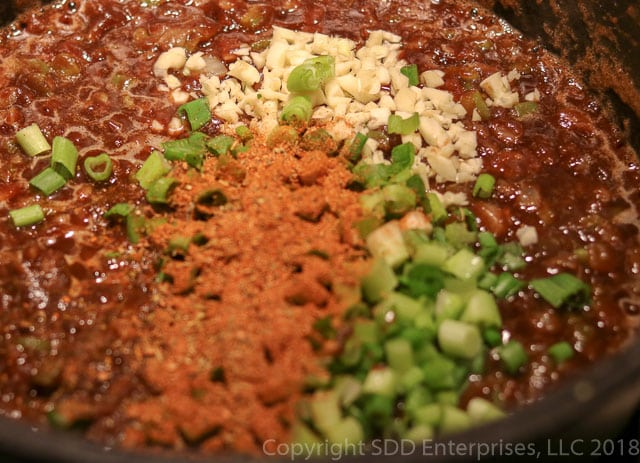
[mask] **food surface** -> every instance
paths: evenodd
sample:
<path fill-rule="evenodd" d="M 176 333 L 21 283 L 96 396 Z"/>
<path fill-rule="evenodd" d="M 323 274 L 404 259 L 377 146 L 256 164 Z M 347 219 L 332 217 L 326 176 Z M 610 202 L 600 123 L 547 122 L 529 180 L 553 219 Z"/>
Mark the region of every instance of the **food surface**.
<path fill-rule="evenodd" d="M 368 439 L 377 435 L 418 439 L 461 430 L 537 400 L 562 379 L 623 347 L 633 334 L 640 306 L 639 171 L 638 159 L 578 78 L 539 46 L 522 38 L 501 20 L 465 2 L 333 2 L 148 1 L 78 0 L 33 9 L 3 30 L 0 45 L 0 412 L 39 425 L 81 430 L 90 440 L 130 448 L 156 447 L 258 453 L 268 441 Z"/>

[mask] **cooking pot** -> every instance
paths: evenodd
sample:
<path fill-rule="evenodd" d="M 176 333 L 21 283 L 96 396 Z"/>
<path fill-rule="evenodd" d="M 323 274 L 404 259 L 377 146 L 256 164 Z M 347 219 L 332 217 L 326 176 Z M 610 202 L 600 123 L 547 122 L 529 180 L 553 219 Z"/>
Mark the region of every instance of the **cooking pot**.
<path fill-rule="evenodd" d="M 443 440 L 417 445 L 402 442 L 374 448 L 367 456 L 350 456 L 354 462 L 401 457 L 406 460 L 450 461 L 455 460 L 474 460 L 481 456 L 490 459 L 511 461 L 524 454 L 553 461 L 563 456 L 581 460 L 612 455 L 624 455 L 638 461 L 640 432 L 633 426 L 630 438 L 619 440 L 619 433 L 628 423 L 640 401 L 640 341 L 631 342 L 622 352 L 601 361 L 547 394 L 544 399 L 525 407 L 502 420 Z M 571 0 L 479 0 L 482 5 L 491 8 L 527 35 L 538 39 L 543 45 L 567 59 L 576 68 L 609 109 L 635 149 L 640 153 L 640 4 L 635 0 L 585 0 L 578 2 Z M 175 456 L 157 453 L 129 453 L 96 445 L 72 433 L 35 429 L 25 423 L 0 418 L 0 457 L 3 462 L 88 462 L 97 463 L 132 462 L 177 463 L 191 458 L 202 461 L 202 457 Z M 37 0 L 4 0 L 0 6 L 0 20 L 9 22 L 20 9 L 38 3 Z M 216 460 L 241 460 L 238 456 L 216 456 Z"/>

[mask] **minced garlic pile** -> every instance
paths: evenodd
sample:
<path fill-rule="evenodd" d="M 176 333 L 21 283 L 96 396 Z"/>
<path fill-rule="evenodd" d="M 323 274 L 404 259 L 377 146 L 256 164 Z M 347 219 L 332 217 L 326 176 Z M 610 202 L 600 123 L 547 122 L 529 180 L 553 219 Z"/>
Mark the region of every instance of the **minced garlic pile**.
<path fill-rule="evenodd" d="M 213 73 L 206 71 L 213 58 L 197 53 L 190 56 L 184 48 L 173 48 L 161 55 L 154 66 L 155 75 L 164 80 L 163 86 L 177 103 L 183 103 L 196 96 L 182 91 L 179 76 L 200 73 L 202 92 L 208 99 L 213 114 L 226 123 L 226 130 L 232 130 L 249 116 L 251 129 L 269 133 L 278 123 L 278 115 L 290 97 L 287 87 L 287 79 L 291 71 L 306 60 L 318 56 L 329 55 L 335 57 L 335 76 L 310 96 L 314 107 L 312 121 L 325 127 L 337 141 L 351 139 L 355 133 L 381 129 L 387 125 L 390 115 L 395 114 L 405 119 L 417 113 L 420 121 L 417 132 L 402 136 L 403 143 L 414 143 L 417 153 L 413 170 L 423 178 L 425 184 L 449 182 L 461 183 L 473 181 L 482 168 L 482 160 L 477 153 L 476 133 L 466 129 L 461 121 L 466 115 L 465 107 L 454 101 L 452 93 L 437 89 L 443 85 L 444 72 L 435 69 L 422 72 L 418 86 L 410 85 L 409 78 L 400 71 L 408 63 L 398 58 L 402 44 L 400 36 L 384 31 L 372 31 L 363 47 L 357 49 L 353 40 L 316 33 L 305 33 L 274 26 L 269 46 L 263 51 L 254 53 L 248 45 L 234 51 L 239 58 L 226 69 L 220 62 Z M 480 84 L 491 98 L 486 101 L 488 105 L 511 107 L 519 102 L 518 93 L 510 90 L 510 82 L 518 78 L 517 71 L 512 71 L 507 77 L 496 72 Z M 363 151 L 365 163 L 387 163 L 375 139 L 369 137 Z M 444 204 L 466 204 L 465 194 L 448 194 L 443 197 Z M 525 98 L 533 101 L 539 96 L 533 93 Z M 181 127 L 177 120 L 174 128 Z"/>

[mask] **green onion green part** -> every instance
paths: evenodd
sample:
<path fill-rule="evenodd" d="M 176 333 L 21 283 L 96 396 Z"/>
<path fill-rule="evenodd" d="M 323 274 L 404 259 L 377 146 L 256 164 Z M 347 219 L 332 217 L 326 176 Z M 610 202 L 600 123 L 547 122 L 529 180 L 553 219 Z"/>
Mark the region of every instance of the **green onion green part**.
<path fill-rule="evenodd" d="M 30 180 L 30 185 L 42 192 L 44 195 L 49 196 L 61 188 L 66 184 L 66 179 L 50 166 L 45 169 Z"/>
<path fill-rule="evenodd" d="M 142 188 L 147 189 L 157 180 L 162 177 L 170 171 L 171 167 L 159 151 L 153 151 L 138 171 L 135 176 Z"/>
<path fill-rule="evenodd" d="M 208 101 L 205 97 L 200 99 L 194 100 L 184 104 L 178 108 L 178 112 L 185 114 L 190 125 L 192 131 L 197 131 L 205 125 L 211 120 L 211 113 Z"/>
<path fill-rule="evenodd" d="M 506 369 L 511 374 L 516 374 L 528 361 L 528 356 L 522 344 L 515 340 L 511 340 L 504 345 L 499 347 L 498 348 L 498 353 L 502 362 Z"/>
<path fill-rule="evenodd" d="M 32 157 L 49 151 L 51 147 L 37 124 L 33 124 L 20 130 L 16 134 L 16 140 L 26 154 Z"/>
<path fill-rule="evenodd" d="M 481 173 L 478 177 L 473 188 L 472 193 L 474 197 L 478 197 L 483 199 L 487 199 L 491 197 L 495 184 L 495 179 L 492 175 L 485 173 Z"/>
<path fill-rule="evenodd" d="M 52 146 L 52 151 L 51 166 L 63 177 L 68 180 L 75 176 L 76 168 L 78 157 L 78 151 L 72 141 L 64 137 L 58 136 L 54 138 Z"/>
<path fill-rule="evenodd" d="M 153 183 L 152 183 L 147 190 L 146 197 L 147 201 L 153 204 L 168 204 L 168 196 L 170 192 L 178 183 L 176 179 L 169 177 L 162 177 Z"/>
<path fill-rule="evenodd" d="M 404 76 L 408 77 L 410 86 L 417 86 L 419 83 L 419 79 L 418 68 L 416 64 L 411 64 L 402 67 L 400 71 Z"/>
<path fill-rule="evenodd" d="M 414 133 L 418 129 L 420 122 L 418 113 L 414 113 L 408 118 L 404 120 L 401 116 L 394 114 L 390 115 L 388 121 L 388 133 L 393 134 L 408 135 Z"/>
<path fill-rule="evenodd" d="M 312 92 L 320 89 L 325 82 L 335 76 L 335 59 L 331 56 L 319 56 L 307 60 L 292 70 L 287 81 L 287 87 L 290 92 L 295 93 L 303 93 Z"/>
<path fill-rule="evenodd" d="M 28 226 L 36 224 L 44 220 L 45 216 L 43 211 L 40 205 L 36 204 L 28 206 L 18 209 L 10 210 L 9 214 L 15 226 L 18 227 Z"/>
<path fill-rule="evenodd" d="M 305 96 L 299 95 L 290 99 L 284 107 L 280 117 L 281 121 L 295 125 L 306 123 L 310 120 L 313 111 L 311 100 Z"/>
<path fill-rule="evenodd" d="M 97 156 L 87 157 L 84 161 L 84 169 L 88 176 L 95 182 L 102 182 L 108 180 L 113 172 L 113 163 L 110 157 L 107 153 L 103 153 Z"/>
<path fill-rule="evenodd" d="M 579 307 L 588 303 L 590 299 L 590 287 L 579 279 L 572 275 L 567 273 L 560 273 L 548 278 L 531 280 L 530 285 L 540 296 L 556 308 L 566 305 L 572 307 Z"/>
<path fill-rule="evenodd" d="M 565 341 L 561 341 L 550 346 L 547 351 L 550 356 L 552 357 L 556 364 L 560 364 L 570 359 L 574 356 L 575 352 L 572 345 Z"/>

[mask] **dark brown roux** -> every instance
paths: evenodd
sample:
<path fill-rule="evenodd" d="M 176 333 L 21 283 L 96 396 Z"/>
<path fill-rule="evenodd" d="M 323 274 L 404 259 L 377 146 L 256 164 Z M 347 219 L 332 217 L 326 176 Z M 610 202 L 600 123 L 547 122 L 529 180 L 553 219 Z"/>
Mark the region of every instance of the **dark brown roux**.
<path fill-rule="evenodd" d="M 446 87 L 459 100 L 492 72 L 519 69 L 521 96 L 536 87 L 543 96 L 538 113 L 519 120 L 511 110 L 496 109 L 489 122 L 464 122 L 476 131 L 486 170 L 499 178 L 494 199 L 470 205 L 485 228 L 508 241 L 522 224 L 536 225 L 541 242 L 527 249 L 530 263 L 522 276 L 530 278 L 568 269 L 592 284 L 594 304 L 582 311 L 554 310 L 527 290 L 501 306 L 506 333 L 530 347 L 532 361 L 523 373 L 515 377 L 504 375 L 493 360 L 486 375 L 471 379 L 468 395 L 486 395 L 514 406 L 533 400 L 558 379 L 621 347 L 630 335 L 639 300 L 640 252 L 636 222 L 640 179 L 639 167 L 620 135 L 575 77 L 535 44 L 509 32 L 499 20 L 458 2 L 364 1 L 309 2 L 290 0 L 249 3 L 265 19 L 258 23 L 245 21 L 248 3 L 228 0 L 169 2 L 149 9 L 138 1 L 76 0 L 33 11 L 5 30 L 0 45 L 0 375 L 0 409 L 6 415 L 44 424 L 46 412 L 55 408 L 80 421 L 87 421 L 86 435 L 99 441 L 129 445 L 156 443 L 178 448 L 186 444 L 158 387 L 168 366 L 159 356 L 154 323 L 174 325 L 157 301 L 166 296 L 155 282 L 154 253 L 128 244 L 124 233 L 101 218 L 103 212 L 117 202 L 142 202 L 143 194 L 132 177 L 140 163 L 167 134 L 151 132 L 153 120 L 166 125 L 175 112 L 150 72 L 159 52 L 178 45 L 232 59 L 231 49 L 267 36 L 272 25 L 341 35 L 362 41 L 371 29 L 388 29 L 403 36 L 406 59 L 425 69 L 444 69 Z M 71 184 L 48 199 L 38 198 L 48 212 L 46 223 L 17 231 L 8 220 L 8 211 L 30 203 L 37 196 L 27 181 L 46 164 L 48 159 L 29 160 L 14 143 L 15 131 L 35 121 L 49 138 L 65 134 L 79 147 L 82 157 L 108 151 L 116 161 L 114 177 L 104 187 L 91 184 L 80 169 Z M 579 353 L 558 370 L 544 354 L 546 347 L 562 339 L 571 342 Z M 203 447 L 254 451 L 262 434 L 246 425 L 250 439 L 204 442 Z M 196 397 L 184 397 L 185 411 L 197 406 Z M 575 250 L 586 250 L 586 257 L 577 258 Z M 197 90 L 199 85 L 195 80 L 187 85 Z M 272 413 L 267 405 L 260 413 Z M 155 407 L 143 408 L 151 400 Z"/>

